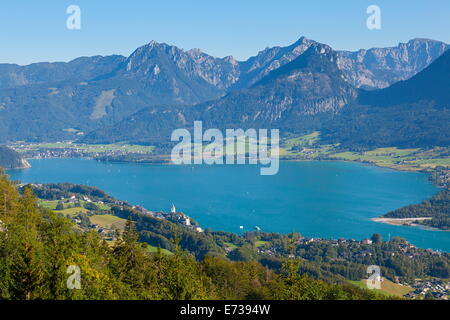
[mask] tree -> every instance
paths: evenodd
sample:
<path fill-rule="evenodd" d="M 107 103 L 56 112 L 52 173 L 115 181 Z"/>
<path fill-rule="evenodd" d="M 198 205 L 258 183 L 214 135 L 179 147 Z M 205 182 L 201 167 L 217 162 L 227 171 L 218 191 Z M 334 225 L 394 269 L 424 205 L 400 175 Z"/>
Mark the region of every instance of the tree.
<path fill-rule="evenodd" d="M 128 298 L 137 299 L 135 298 L 146 299 L 150 299 L 155 298 L 155 291 L 151 290 L 155 282 L 156 276 L 156 272 L 154 267 L 147 258 L 143 248 L 137 241 L 139 237 L 133 222 L 130 217 L 126 223 L 124 230 L 113 250 L 113 258 L 111 261 L 111 266 L 114 276 L 125 285 L 123 294 Z"/>
<path fill-rule="evenodd" d="M 247 262 L 251 261 L 255 261 L 255 251 L 252 245 L 248 244 L 244 244 L 243 246 L 235 249 L 229 253 L 229 258 L 234 261 L 247 261 Z"/>
<path fill-rule="evenodd" d="M 60 201 L 59 201 L 56 206 L 55 210 L 59 211 L 64 209 L 64 206 L 62 202 Z"/>
<path fill-rule="evenodd" d="M 382 238 L 380 234 L 376 233 L 374 233 L 371 238 L 372 242 L 375 244 L 381 243 L 382 242 Z"/>
<path fill-rule="evenodd" d="M 15 185 L 8 181 L 8 177 L 5 173 L 1 167 L 0 170 L 0 219 L 3 223 L 7 223 L 9 219 L 12 219 L 17 210 L 18 202 L 19 195 L 15 187 Z"/>
<path fill-rule="evenodd" d="M 170 258 L 166 259 L 163 268 L 164 275 L 160 284 L 162 288 L 162 299 L 177 300 L 190 300 L 207 299 L 209 290 L 208 289 L 210 282 L 201 271 L 200 266 L 192 257 L 181 251 L 179 243 L 181 241 L 176 233 L 173 238 L 174 248 L 174 254 Z"/>
<path fill-rule="evenodd" d="M 97 205 L 91 202 L 87 202 L 85 203 L 84 204 L 84 208 L 86 208 L 88 210 L 95 211 L 99 209 Z"/>
<path fill-rule="evenodd" d="M 24 299 L 28 300 L 38 298 L 44 282 L 44 263 L 42 258 L 44 246 L 40 239 L 38 229 L 38 225 L 41 221 L 41 213 L 36 204 L 36 199 L 30 188 L 25 188 L 24 193 L 20 200 L 17 216 L 14 222 L 8 225 L 8 235 L 9 249 L 11 251 L 10 268 L 10 291 L 13 296 L 19 299 Z"/>
<path fill-rule="evenodd" d="M 49 299 L 65 299 L 69 294 L 66 282 L 67 278 L 67 262 L 76 250 L 79 242 L 76 236 L 71 232 L 73 225 L 70 220 L 47 209 L 42 213 L 44 218 L 39 228 L 40 237 L 45 244 L 42 258 L 45 264 L 45 283 L 47 290 L 46 294 L 44 298 Z"/>

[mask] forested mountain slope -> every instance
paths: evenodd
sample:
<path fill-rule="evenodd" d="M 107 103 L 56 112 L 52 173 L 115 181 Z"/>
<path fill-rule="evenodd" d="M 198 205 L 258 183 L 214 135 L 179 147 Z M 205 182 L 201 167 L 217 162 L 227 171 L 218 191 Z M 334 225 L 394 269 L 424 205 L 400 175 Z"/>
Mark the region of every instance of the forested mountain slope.
<path fill-rule="evenodd" d="M 446 51 L 443 55 L 436 60 L 428 67 L 410 79 L 396 83 L 385 89 L 360 93 L 357 102 L 353 104 L 342 113 L 334 117 L 324 127 L 324 136 L 326 141 L 338 143 L 351 148 L 370 148 L 387 146 L 410 147 L 443 146 L 450 146 L 450 51 Z"/>
<path fill-rule="evenodd" d="M 11 169 L 26 168 L 30 166 L 27 160 L 26 160 L 17 152 L 5 146 L 0 145 L 0 168 L 9 169 Z"/>

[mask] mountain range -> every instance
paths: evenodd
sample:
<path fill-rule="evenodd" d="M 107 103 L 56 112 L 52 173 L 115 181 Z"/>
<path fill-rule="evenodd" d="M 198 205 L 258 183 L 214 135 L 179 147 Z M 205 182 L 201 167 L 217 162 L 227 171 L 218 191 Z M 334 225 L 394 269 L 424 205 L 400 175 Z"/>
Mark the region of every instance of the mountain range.
<path fill-rule="evenodd" d="M 230 128 L 283 128 L 293 132 L 297 128 L 304 130 L 313 130 L 317 125 L 318 120 L 322 114 L 335 113 L 357 97 L 357 89 L 345 80 L 343 73 L 337 68 L 337 54 L 328 46 L 313 42 L 304 53 L 288 63 L 272 71 L 248 88 L 236 90 L 221 98 L 192 106 L 186 106 L 175 108 L 171 107 L 160 109 L 153 107 L 144 108 L 137 113 L 113 126 L 91 132 L 83 140 L 87 142 L 114 142 L 122 140 L 145 142 L 161 140 L 169 135 L 172 130 L 179 127 L 191 127 L 195 120 L 202 120 L 205 127 L 225 129 Z"/>
<path fill-rule="evenodd" d="M 337 51 L 315 41 L 303 37 L 290 46 L 268 48 L 245 61 L 237 61 L 233 57 L 215 58 L 196 49 L 186 51 L 168 44 L 152 42 L 135 50 L 130 56 L 84 57 L 65 63 L 39 63 L 26 66 L 0 64 L 0 142 L 24 140 L 32 141 L 78 140 L 88 142 L 139 141 L 166 138 L 170 129 L 179 126 L 189 126 L 195 118 L 215 127 L 249 127 L 254 126 L 279 127 L 296 133 L 319 128 L 355 103 L 367 105 L 367 99 L 380 102 L 381 89 L 416 75 L 444 53 L 449 46 L 442 42 L 424 39 L 415 39 L 392 48 L 377 48 L 355 52 Z"/>
<path fill-rule="evenodd" d="M 353 149 L 362 148 L 395 146 L 406 147 L 450 146 L 450 50 L 447 50 L 429 66 L 408 80 L 400 81 L 387 88 L 373 91 L 361 91 L 356 101 L 348 106 L 343 112 L 335 116 L 323 126 L 323 133 L 326 141 L 340 143 Z"/>

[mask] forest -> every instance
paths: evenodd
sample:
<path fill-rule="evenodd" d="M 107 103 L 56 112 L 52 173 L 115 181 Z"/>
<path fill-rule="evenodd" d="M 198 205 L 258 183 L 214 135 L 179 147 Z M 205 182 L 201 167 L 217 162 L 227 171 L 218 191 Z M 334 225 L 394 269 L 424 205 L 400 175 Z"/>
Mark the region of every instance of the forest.
<path fill-rule="evenodd" d="M 433 218 L 428 220 L 420 221 L 420 223 L 428 226 L 444 230 L 450 230 L 450 189 L 444 189 L 430 199 L 417 204 L 410 205 L 402 208 L 397 209 L 386 214 L 385 217 L 396 218 L 404 218 L 427 217 Z"/>

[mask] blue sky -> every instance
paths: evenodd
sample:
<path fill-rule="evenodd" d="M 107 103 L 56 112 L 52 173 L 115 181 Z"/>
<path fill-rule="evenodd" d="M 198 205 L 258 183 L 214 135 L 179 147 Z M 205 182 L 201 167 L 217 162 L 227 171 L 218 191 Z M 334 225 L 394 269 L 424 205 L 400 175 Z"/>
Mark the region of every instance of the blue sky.
<path fill-rule="evenodd" d="M 430 38 L 450 43 L 450 1 L 446 0 L 340 0 L 268 0 L 127 0 L 2 0 L 0 4 L 0 34 L 2 42 L 0 53 L 0 63 L 12 63 L 25 64 L 41 61 L 67 61 L 80 56 L 118 54 L 129 55 L 134 49 L 153 40 L 169 43 L 185 49 L 198 48 L 212 55 L 221 57 L 231 55 L 240 60 L 246 59 L 268 46 L 292 44 L 302 35 L 330 45 L 336 49 L 355 50 L 361 48 L 392 46 L 416 37 Z M 381 8 L 382 30 L 368 30 L 366 26 L 366 8 L 373 3 Z M 66 25 L 66 8 L 73 3 L 81 8 L 81 30 L 67 30 Z"/>

